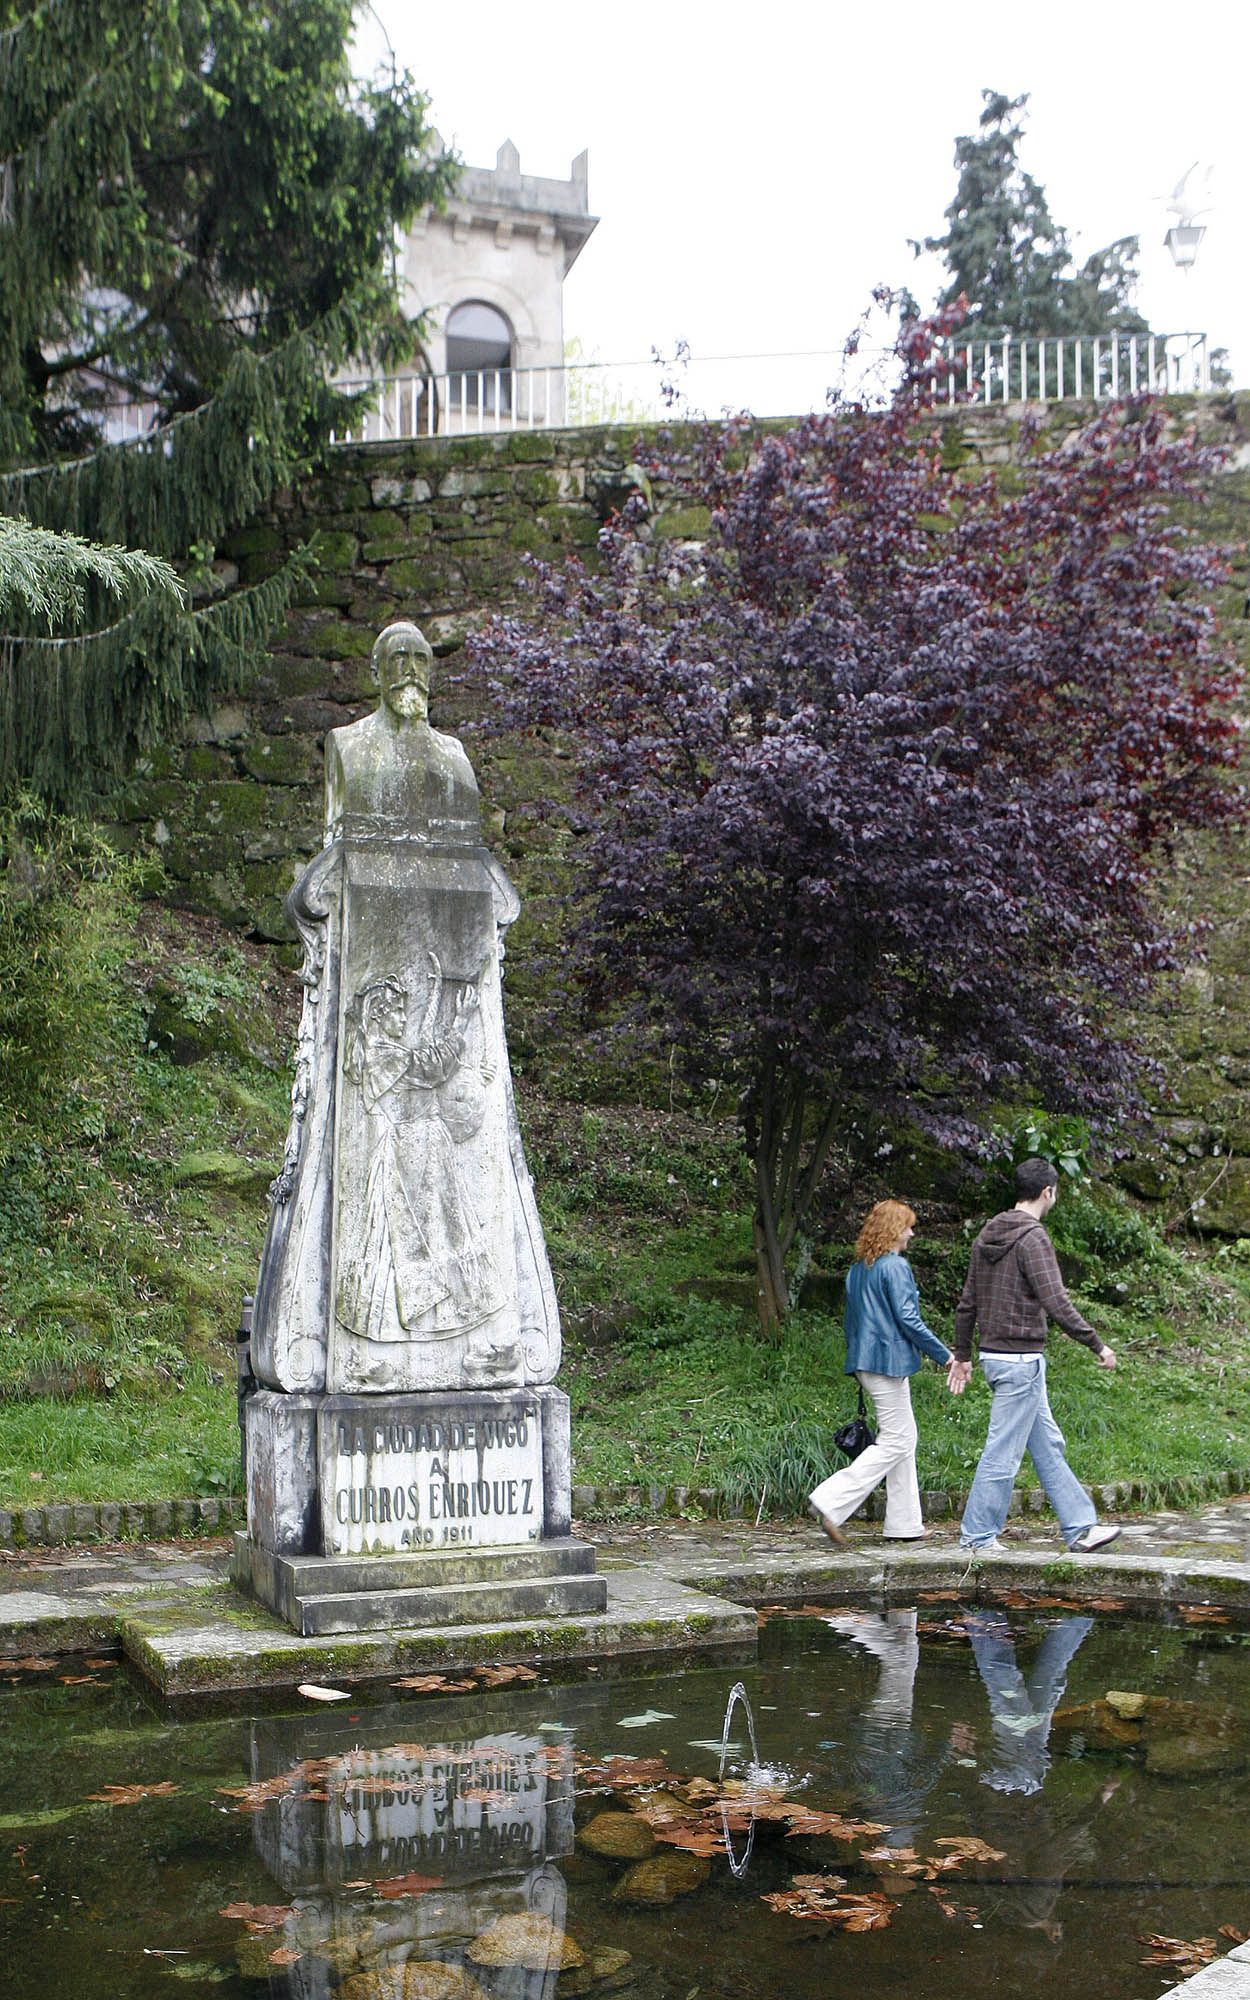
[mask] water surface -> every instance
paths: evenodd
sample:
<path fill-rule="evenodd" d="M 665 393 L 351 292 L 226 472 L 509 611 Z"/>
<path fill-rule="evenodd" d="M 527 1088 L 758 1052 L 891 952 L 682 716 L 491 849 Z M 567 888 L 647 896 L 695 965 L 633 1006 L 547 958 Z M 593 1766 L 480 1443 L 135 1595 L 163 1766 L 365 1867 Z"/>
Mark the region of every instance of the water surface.
<path fill-rule="evenodd" d="M 341 2000 L 546 2000 L 581 1991 L 662 2000 L 828 2000 L 831 1993 L 952 1995 L 1001 1986 L 1022 1999 L 1147 2000 L 1179 1977 L 1176 1968 L 1143 1965 L 1149 1935 L 1187 1941 L 1250 1929 L 1250 1646 L 1231 1626 L 1098 1621 L 1066 1605 L 973 1612 L 937 1595 L 906 1612 L 829 1611 L 765 1619 L 758 1665 L 445 1692 L 386 1687 L 331 1706 L 293 1700 L 287 1712 L 168 1720 L 115 1664 L 83 1661 L 0 1667 L 0 1916 L 7 2000 L 174 2000 L 178 1992 Z M 736 1705 L 724 1787 L 717 1781 L 727 1694 L 741 1677 L 752 1709 L 763 1772 L 751 1778 L 743 1707 Z M 592 1852 L 608 1813 L 607 1846 L 654 1847 L 649 1862 Z M 583 1960 L 559 1973 L 551 1954 L 564 1934 Z M 518 1948 L 530 1967 L 480 1963 Z"/>

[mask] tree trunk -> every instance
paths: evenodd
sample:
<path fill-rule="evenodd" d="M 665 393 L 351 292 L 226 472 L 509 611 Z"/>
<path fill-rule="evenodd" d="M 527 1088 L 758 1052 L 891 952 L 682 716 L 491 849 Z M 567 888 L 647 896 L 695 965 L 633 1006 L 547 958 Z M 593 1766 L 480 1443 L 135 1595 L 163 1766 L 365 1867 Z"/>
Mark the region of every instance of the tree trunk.
<path fill-rule="evenodd" d="M 757 1269 L 757 1304 L 761 1333 L 775 1342 L 791 1305 L 787 1261 L 817 1193 L 836 1128 L 836 1106 L 827 1105 L 803 1155 L 809 1104 L 806 1081 L 792 1077 L 779 1080 L 776 1064 L 770 1064 L 762 1077 L 756 1101 L 760 1117 L 752 1148 L 756 1194 L 753 1232 Z"/>

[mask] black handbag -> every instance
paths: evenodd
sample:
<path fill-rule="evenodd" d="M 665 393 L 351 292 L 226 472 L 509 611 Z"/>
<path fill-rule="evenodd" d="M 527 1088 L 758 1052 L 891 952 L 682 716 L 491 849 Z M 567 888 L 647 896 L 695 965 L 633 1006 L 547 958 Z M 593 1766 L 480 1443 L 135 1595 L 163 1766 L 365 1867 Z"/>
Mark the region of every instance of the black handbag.
<path fill-rule="evenodd" d="M 833 1432 L 833 1445 L 849 1460 L 853 1460 L 876 1442 L 876 1434 L 867 1419 L 867 1412 L 862 1385 L 858 1386 L 858 1413 Z"/>

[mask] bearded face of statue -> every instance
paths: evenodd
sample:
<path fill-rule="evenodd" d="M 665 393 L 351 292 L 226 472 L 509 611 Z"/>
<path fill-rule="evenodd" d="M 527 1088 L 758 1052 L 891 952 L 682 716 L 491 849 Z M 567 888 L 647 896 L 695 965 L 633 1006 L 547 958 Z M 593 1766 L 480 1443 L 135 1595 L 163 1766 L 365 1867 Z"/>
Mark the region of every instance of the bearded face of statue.
<path fill-rule="evenodd" d="M 375 667 L 383 704 L 396 719 L 404 721 L 427 719 L 433 660 L 432 648 L 414 626 L 399 625 L 384 633 L 375 652 Z"/>

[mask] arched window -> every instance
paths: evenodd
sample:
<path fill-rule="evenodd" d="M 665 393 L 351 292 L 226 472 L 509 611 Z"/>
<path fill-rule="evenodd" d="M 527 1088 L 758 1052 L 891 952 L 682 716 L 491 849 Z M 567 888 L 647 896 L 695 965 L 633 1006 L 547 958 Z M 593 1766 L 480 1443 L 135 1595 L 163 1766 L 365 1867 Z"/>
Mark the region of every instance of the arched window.
<path fill-rule="evenodd" d="M 511 408 L 512 328 L 498 309 L 477 300 L 456 306 L 449 315 L 446 328 L 447 368 L 451 378 L 449 400 L 452 410 L 461 409 L 508 412 Z"/>

